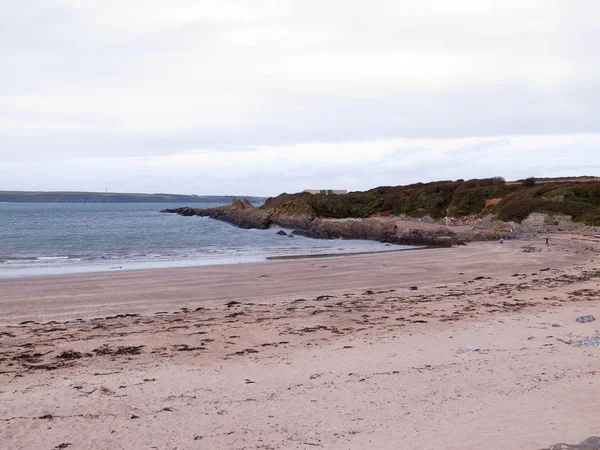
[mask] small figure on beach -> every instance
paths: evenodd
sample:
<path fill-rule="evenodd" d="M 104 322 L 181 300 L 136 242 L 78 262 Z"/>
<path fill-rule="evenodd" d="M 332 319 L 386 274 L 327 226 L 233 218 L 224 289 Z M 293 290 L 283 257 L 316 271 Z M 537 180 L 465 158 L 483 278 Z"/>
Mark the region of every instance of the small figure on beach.
<path fill-rule="evenodd" d="M 504 239 L 502 238 L 498 240 L 499 244 L 503 244 L 504 243 Z"/>
<path fill-rule="evenodd" d="M 549 245 L 549 239 L 547 236 L 545 239 L 546 245 Z"/>

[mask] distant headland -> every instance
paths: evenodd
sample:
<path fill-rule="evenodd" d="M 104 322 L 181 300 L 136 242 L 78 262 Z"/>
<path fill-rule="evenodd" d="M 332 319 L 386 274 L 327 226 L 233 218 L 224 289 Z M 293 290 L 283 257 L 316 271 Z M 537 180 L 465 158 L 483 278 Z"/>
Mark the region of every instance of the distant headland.
<path fill-rule="evenodd" d="M 191 203 L 195 204 L 200 203 L 231 203 L 234 199 L 244 198 L 248 199 L 254 203 L 263 203 L 267 198 L 261 197 L 235 196 L 190 195 L 168 194 L 160 193 L 156 194 L 134 193 L 90 192 L 47 192 L 25 191 L 0 191 L 0 202 L 48 203 L 180 203 Z"/>

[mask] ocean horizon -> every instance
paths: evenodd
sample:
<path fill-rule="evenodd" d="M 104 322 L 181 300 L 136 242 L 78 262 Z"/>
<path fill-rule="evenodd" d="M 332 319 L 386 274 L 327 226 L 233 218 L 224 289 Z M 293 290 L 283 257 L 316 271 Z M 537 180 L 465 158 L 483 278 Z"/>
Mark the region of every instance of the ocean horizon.
<path fill-rule="evenodd" d="M 329 255 L 396 250 L 409 247 L 387 245 L 379 242 L 360 240 L 320 240 L 297 236 L 292 238 L 275 234 L 280 229 L 257 230 L 240 229 L 226 223 L 204 217 L 185 217 L 159 212 L 173 204 L 142 204 L 0 203 L 0 278 L 105 271 L 198 266 L 207 265 L 247 263 L 266 261 L 268 257 L 307 255 Z M 196 207 L 214 207 L 218 204 L 200 204 Z"/>

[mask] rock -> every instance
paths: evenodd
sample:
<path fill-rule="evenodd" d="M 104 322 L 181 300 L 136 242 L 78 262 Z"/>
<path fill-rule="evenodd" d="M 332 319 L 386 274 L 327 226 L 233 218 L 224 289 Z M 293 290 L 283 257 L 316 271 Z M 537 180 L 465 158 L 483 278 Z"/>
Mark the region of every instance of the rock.
<path fill-rule="evenodd" d="M 63 352 L 56 356 L 56 358 L 71 360 L 72 359 L 78 359 L 83 357 L 83 354 L 79 352 L 71 350 L 66 350 L 68 351 L 63 351 Z"/>
<path fill-rule="evenodd" d="M 419 290 L 418 289 L 418 287 L 416 286 L 412 286 L 408 288 L 413 291 Z"/>
<path fill-rule="evenodd" d="M 556 444 L 548 448 L 542 450 L 596 450 L 600 449 L 600 437 L 591 437 L 585 440 L 579 444 L 574 445 L 570 445 L 562 443 L 560 444 Z"/>
<path fill-rule="evenodd" d="M 576 321 L 578 323 L 587 323 L 595 321 L 595 317 L 592 315 L 585 315 L 587 316 L 582 316 L 577 318 Z"/>
<path fill-rule="evenodd" d="M 566 343 L 572 346 L 577 347 L 600 347 L 600 334 L 589 336 L 584 338 L 580 340 L 576 340 L 564 341 Z"/>
<path fill-rule="evenodd" d="M 293 234 L 289 234 L 288 237 L 290 238 L 294 238 L 295 236 Z"/>
<path fill-rule="evenodd" d="M 557 328 L 561 327 L 561 325 L 557 324 L 552 324 L 552 327 Z"/>
<path fill-rule="evenodd" d="M 276 234 L 281 236 L 285 236 L 288 235 L 285 231 L 281 230 L 279 230 Z"/>

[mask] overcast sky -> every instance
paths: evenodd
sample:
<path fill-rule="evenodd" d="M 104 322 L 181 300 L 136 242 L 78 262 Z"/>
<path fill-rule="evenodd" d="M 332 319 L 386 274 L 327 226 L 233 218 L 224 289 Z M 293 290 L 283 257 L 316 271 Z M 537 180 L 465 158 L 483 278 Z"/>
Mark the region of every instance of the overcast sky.
<path fill-rule="evenodd" d="M 81 190 L 131 192 L 274 195 L 308 188 L 361 189 L 422 181 L 497 176 L 514 179 L 530 176 L 600 175 L 600 59 L 598 55 L 600 2 L 595 0 L 218 0 L 0 0 L 0 190 Z"/>

